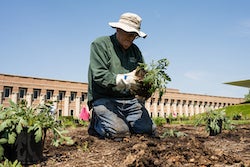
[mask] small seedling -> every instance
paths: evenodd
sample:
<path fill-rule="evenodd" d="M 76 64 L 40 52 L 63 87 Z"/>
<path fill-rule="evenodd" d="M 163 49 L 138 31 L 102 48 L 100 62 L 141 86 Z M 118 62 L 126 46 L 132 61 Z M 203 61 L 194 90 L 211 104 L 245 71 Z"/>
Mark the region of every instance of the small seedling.
<path fill-rule="evenodd" d="M 134 94 L 144 98 L 147 99 L 153 95 L 157 90 L 159 94 L 159 98 L 163 97 L 162 96 L 166 91 L 166 86 L 169 81 L 171 81 L 171 79 L 167 73 L 167 68 L 169 64 L 169 62 L 166 58 L 158 60 L 155 64 L 155 61 L 150 64 L 140 63 L 136 70 L 137 82 L 139 86 L 135 88 L 136 89 L 131 88 L 131 92 Z"/>

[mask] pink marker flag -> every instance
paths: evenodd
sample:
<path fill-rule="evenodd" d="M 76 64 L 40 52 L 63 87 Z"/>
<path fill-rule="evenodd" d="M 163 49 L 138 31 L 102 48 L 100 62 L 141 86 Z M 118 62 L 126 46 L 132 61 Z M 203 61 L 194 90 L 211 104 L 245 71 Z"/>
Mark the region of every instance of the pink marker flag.
<path fill-rule="evenodd" d="M 84 105 L 79 116 L 80 118 L 81 119 L 85 121 L 89 121 L 90 114 L 88 110 Z"/>

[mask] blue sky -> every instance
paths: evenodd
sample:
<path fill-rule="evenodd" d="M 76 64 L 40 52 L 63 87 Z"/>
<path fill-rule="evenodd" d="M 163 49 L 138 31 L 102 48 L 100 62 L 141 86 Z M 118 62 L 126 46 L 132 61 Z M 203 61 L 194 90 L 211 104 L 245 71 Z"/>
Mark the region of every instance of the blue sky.
<path fill-rule="evenodd" d="M 249 67 L 250 61 L 250 0 L 162 0 L 152 1 L 130 0 L 93 0 L 89 1 L 75 0 L 0 0 L 0 73 L 81 82 L 87 82 L 87 73 L 89 61 L 89 46 L 94 39 L 100 36 L 113 34 L 115 30 L 108 26 L 108 22 L 118 21 L 120 15 L 125 12 L 134 12 L 142 17 L 142 30 L 149 35 L 146 39 L 137 39 L 135 42 L 141 50 L 147 63 L 166 57 L 170 62 L 168 73 L 172 79 L 167 87 L 178 89 L 184 93 L 202 94 L 219 96 L 242 97 L 248 93 L 248 89 L 240 87 L 223 84 L 230 81 L 250 79 L 250 71 Z"/>

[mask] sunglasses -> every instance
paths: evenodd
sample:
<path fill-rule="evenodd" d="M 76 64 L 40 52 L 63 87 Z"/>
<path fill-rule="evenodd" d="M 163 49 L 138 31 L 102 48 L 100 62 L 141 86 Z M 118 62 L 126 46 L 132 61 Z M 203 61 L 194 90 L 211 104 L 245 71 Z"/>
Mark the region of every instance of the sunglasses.
<path fill-rule="evenodd" d="M 121 29 L 120 29 L 123 34 L 131 38 L 138 38 L 139 37 L 137 33 L 135 32 L 127 32 Z"/>

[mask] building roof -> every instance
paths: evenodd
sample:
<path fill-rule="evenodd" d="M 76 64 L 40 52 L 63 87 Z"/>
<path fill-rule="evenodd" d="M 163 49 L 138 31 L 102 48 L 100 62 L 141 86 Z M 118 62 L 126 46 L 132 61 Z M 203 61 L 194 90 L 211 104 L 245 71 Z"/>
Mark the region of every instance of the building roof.
<path fill-rule="evenodd" d="M 245 87 L 250 88 L 250 80 L 241 80 L 239 81 L 227 82 L 224 84 L 230 84 L 231 85 Z"/>

